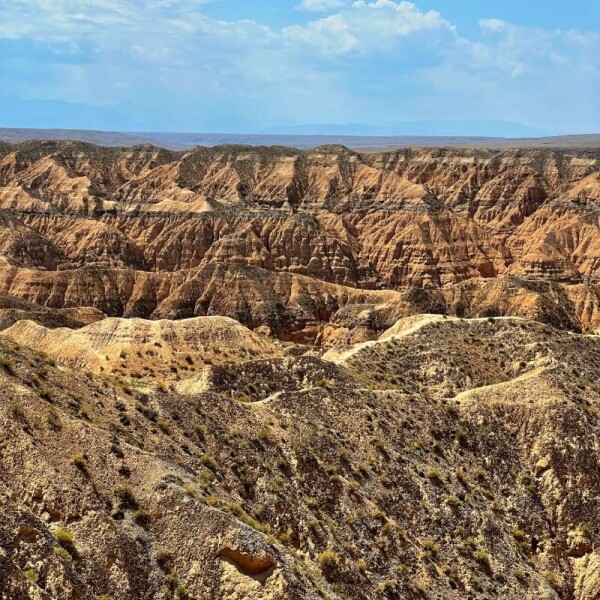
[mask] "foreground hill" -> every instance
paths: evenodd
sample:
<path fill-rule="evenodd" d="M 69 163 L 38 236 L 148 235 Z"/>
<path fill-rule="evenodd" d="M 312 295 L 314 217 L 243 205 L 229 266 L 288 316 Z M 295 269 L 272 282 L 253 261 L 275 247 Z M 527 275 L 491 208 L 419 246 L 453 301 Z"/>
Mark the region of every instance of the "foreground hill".
<path fill-rule="evenodd" d="M 52 309 L 92 307 L 110 316 L 175 319 L 206 315 L 226 315 L 254 328 L 265 324 L 278 336 L 315 341 L 347 327 L 361 313 L 363 335 L 374 337 L 401 316 L 422 312 L 443 312 L 460 316 L 513 315 L 529 316 L 576 330 L 594 330 L 600 326 L 600 235 L 597 209 L 600 198 L 598 151 L 531 150 L 407 149 L 393 152 L 361 155 L 341 146 L 325 146 L 308 152 L 279 147 L 263 148 L 228 146 L 173 152 L 149 146 L 109 149 L 76 142 L 28 142 L 0 145 L 0 293 Z"/>
<path fill-rule="evenodd" d="M 96 374 L 117 375 L 138 380 L 162 381 L 176 377 L 181 373 L 194 373 L 205 365 L 226 363 L 245 357 L 275 358 L 281 355 L 281 351 L 268 339 L 252 332 L 235 321 L 222 317 L 204 317 L 180 321 L 145 321 L 138 319 L 126 319 L 108 318 L 80 328 L 47 328 L 32 321 L 19 321 L 5 331 L 2 335 L 20 344 L 35 348 L 64 365 Z"/>
<path fill-rule="evenodd" d="M 323 357 L 291 345 L 284 356 L 247 356 L 241 352 L 220 364 L 204 364 L 199 372 L 180 372 L 169 387 L 154 385 L 161 375 L 148 371 L 131 387 L 119 379 L 68 367 L 73 357 L 57 346 L 56 359 L 26 347 L 67 331 L 39 333 L 31 323 L 19 324 L 0 337 L 0 595 L 12 600 L 184 598 L 249 600 L 416 598 L 589 599 L 599 597 L 600 431 L 600 341 L 521 319 L 461 320 L 428 315 L 399 321 L 376 341 L 334 348 Z M 90 332 L 100 325 L 115 332 L 128 355 L 139 348 L 141 331 L 173 356 L 182 350 L 182 335 L 167 336 L 169 329 L 204 330 L 215 324 L 201 319 L 176 324 L 108 321 L 79 330 L 82 356 L 88 356 Z M 268 351 L 272 343 L 226 319 L 219 323 Z"/>

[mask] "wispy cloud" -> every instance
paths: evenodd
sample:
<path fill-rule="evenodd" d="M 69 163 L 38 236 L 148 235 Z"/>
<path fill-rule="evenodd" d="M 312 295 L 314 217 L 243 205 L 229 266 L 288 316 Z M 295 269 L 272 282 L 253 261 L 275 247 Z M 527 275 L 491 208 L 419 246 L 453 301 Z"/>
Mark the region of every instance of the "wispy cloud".
<path fill-rule="evenodd" d="M 598 32 L 529 29 L 498 19 L 480 20 L 481 34 L 468 39 L 440 12 L 422 10 L 414 2 L 387 0 L 304 0 L 300 6 L 307 10 L 327 10 L 330 15 L 277 29 L 251 19 L 223 20 L 207 17 L 205 0 L 77 0 L 2 0 L 0 7 L 0 51 L 3 55 L 0 87 L 18 96 L 118 106 L 123 103 L 148 107 L 149 114 L 177 116 L 179 124 L 189 118 L 191 129 L 231 115 L 255 128 L 282 120 L 306 121 L 345 120 L 393 121 L 401 109 L 401 119 L 436 117 L 516 118 L 540 125 L 555 119 L 570 103 L 580 123 L 585 118 L 600 125 L 598 101 L 600 41 Z M 541 90 L 548 90 L 547 96 L 540 98 Z M 537 111 L 528 107 L 537 101 Z"/>
<path fill-rule="evenodd" d="M 301 10 L 319 12 L 323 12 L 335 9 L 343 6 L 347 3 L 343 0 L 303 0 L 297 7 Z"/>

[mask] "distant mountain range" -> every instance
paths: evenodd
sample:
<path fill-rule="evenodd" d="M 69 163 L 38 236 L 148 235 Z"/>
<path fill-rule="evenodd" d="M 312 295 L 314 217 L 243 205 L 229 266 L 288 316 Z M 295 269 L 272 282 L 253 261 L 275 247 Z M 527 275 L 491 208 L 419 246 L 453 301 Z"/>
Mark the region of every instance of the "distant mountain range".
<path fill-rule="evenodd" d="M 305 149 L 334 144 L 344 145 L 358 151 L 376 151 L 418 146 L 423 147 L 483 147 L 495 149 L 512 148 L 564 148 L 595 149 L 600 148 L 600 134 L 577 135 L 552 137 L 520 137 L 516 138 L 449 135 L 443 136 L 409 135 L 381 136 L 376 135 L 306 134 L 295 133 L 281 134 L 239 134 L 144 132 L 114 132 L 87 130 L 55 129 L 22 129 L 0 128 L 0 141 L 11 142 L 19 142 L 27 140 L 76 140 L 104 146 L 122 146 L 129 147 L 142 144 L 151 144 L 175 150 L 184 150 L 196 146 L 205 146 L 210 147 L 227 144 L 237 144 L 255 146 L 286 146 Z"/>
<path fill-rule="evenodd" d="M 425 121 L 405 122 L 380 126 L 356 123 L 336 124 L 317 124 L 285 125 L 273 127 L 263 130 L 262 133 L 270 135 L 319 135 L 382 136 L 445 136 L 475 136 L 480 137 L 483 131 L 486 137 L 495 137 L 522 138 L 548 136 L 549 132 L 541 129 L 504 121 L 486 120 L 459 120 L 455 121 L 433 120 L 423 120 Z"/>

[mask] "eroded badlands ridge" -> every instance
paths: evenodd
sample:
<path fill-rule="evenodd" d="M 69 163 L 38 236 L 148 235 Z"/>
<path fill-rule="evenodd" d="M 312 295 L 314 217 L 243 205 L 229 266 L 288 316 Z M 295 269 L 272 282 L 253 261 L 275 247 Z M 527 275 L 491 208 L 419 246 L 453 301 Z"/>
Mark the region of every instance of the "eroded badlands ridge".
<path fill-rule="evenodd" d="M 281 348 L 229 319 L 205 318 L 162 324 L 109 318 L 79 330 L 83 357 L 78 363 L 70 343 L 50 346 L 44 355 L 27 348 L 50 336 L 69 337 L 71 330 L 46 331 L 29 323 L 14 325 L 0 337 L 0 597 L 15 600 L 119 599 L 310 600 L 434 599 L 587 600 L 600 597 L 600 464 L 600 343 L 595 336 L 578 335 L 519 318 L 464 320 L 425 315 L 402 320 L 375 341 L 331 349 L 324 357 L 296 346 Z M 245 339 L 245 351 L 221 357 L 203 336 L 213 328 L 215 337 Z M 111 376 L 103 375 L 89 342 L 99 354 L 121 348 L 104 366 Z M 169 380 L 153 361 L 157 351 L 172 372 Z M 140 376 L 141 363 L 152 367 Z"/>
<path fill-rule="evenodd" d="M 284 148 L 219 147 L 180 153 L 144 146 L 128 149 L 108 149 L 75 142 L 32 142 L 0 146 L 0 205 L 1 211 L 0 292 L 48 308 L 93 307 L 111 316 L 176 319 L 210 314 L 232 317 L 253 328 L 265 324 L 278 335 L 314 341 L 346 327 L 360 312 L 361 335 L 375 336 L 403 315 L 434 311 L 464 316 L 523 314 L 575 329 L 593 330 L 600 326 L 600 234 L 599 227 L 600 177 L 597 151 L 512 151 L 417 149 L 363 156 L 342 147 L 325 147 L 303 152 Z"/>

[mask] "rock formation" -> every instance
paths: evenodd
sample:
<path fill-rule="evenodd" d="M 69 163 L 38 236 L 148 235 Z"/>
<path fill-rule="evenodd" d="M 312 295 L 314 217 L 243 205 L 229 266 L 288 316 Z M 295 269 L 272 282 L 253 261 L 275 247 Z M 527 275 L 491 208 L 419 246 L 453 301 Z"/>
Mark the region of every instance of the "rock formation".
<path fill-rule="evenodd" d="M 600 326 L 597 309 L 600 255 L 597 203 L 600 198 L 598 151 L 419 149 L 360 155 L 343 147 L 329 146 L 303 152 L 284 148 L 219 147 L 178 153 L 147 146 L 113 150 L 74 142 L 31 142 L 0 146 L 0 206 L 2 210 L 0 254 L 0 291 L 48 308 L 93 307 L 111 316 L 135 316 L 145 318 L 184 318 L 209 314 L 230 316 L 253 328 L 261 325 L 314 340 L 347 305 L 365 304 L 375 314 L 382 301 L 403 306 L 404 314 L 438 311 L 464 316 L 529 310 L 532 316 L 560 318 L 567 327 L 592 331 Z M 413 290 L 424 304 L 412 304 L 405 292 Z M 528 298 L 514 304 L 512 289 Z M 473 300 L 486 298 L 484 308 Z"/>

